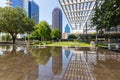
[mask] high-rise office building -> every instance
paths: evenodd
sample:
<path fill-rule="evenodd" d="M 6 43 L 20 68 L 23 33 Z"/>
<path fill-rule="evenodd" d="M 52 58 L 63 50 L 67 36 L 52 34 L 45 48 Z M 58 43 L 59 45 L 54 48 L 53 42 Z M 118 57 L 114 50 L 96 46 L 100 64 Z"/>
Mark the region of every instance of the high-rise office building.
<path fill-rule="evenodd" d="M 24 6 L 24 2 L 23 4 L 24 0 L 8 0 L 11 1 L 11 6 L 14 7 L 23 7 Z"/>
<path fill-rule="evenodd" d="M 36 23 L 39 23 L 39 6 L 34 0 L 30 0 L 32 1 L 29 1 L 29 17 L 33 19 Z"/>
<path fill-rule="evenodd" d="M 36 23 L 36 25 L 39 21 L 39 5 L 34 1 L 36 0 L 2 0 L 1 2 L 0 0 L 0 5 L 1 3 L 0 7 L 6 7 L 6 6 L 15 8 L 16 7 L 20 7 L 24 9 L 25 9 L 26 12 L 29 18 L 32 18 Z"/>
<path fill-rule="evenodd" d="M 70 28 L 68 24 L 67 24 L 65 28 L 65 33 L 70 33 Z"/>
<path fill-rule="evenodd" d="M 29 7 L 32 7 L 30 6 L 29 5 L 29 0 L 24 0 L 23 3 L 23 7 L 27 14 L 30 19 L 29 14 Z"/>
<path fill-rule="evenodd" d="M 62 12 L 60 8 L 55 8 L 52 13 L 52 29 L 57 28 L 59 29 L 62 34 Z"/>

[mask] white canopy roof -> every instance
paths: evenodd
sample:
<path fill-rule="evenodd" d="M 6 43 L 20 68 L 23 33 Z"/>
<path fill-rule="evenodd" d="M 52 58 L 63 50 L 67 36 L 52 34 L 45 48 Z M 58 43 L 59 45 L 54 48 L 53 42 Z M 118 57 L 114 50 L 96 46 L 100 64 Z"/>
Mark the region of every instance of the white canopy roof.
<path fill-rule="evenodd" d="M 95 10 L 94 12 L 96 0 L 59 0 L 59 2 L 67 18 L 67 19 L 71 26 L 73 30 L 80 30 L 84 28 L 86 24 L 89 25 L 90 25 L 91 22 L 90 21 L 93 16 L 95 12 Z M 98 5 L 100 5 L 102 2 L 103 1 L 99 1 Z"/>

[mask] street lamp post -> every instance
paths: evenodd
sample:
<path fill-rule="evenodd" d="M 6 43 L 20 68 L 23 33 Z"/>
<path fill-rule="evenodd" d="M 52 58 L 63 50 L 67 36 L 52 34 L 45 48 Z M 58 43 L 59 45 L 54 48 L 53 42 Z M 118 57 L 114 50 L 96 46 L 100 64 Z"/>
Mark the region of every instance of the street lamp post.
<path fill-rule="evenodd" d="M 98 42 L 98 25 L 96 25 L 96 40 L 95 41 L 97 46 Z M 95 2 L 96 8 L 98 8 L 98 0 L 96 0 L 96 4 Z"/>
<path fill-rule="evenodd" d="M 30 32 L 29 31 L 27 32 L 28 36 L 28 44 L 30 40 L 30 39 L 29 35 L 30 37 Z"/>
<path fill-rule="evenodd" d="M 96 46 L 98 43 L 98 26 L 96 26 Z"/>

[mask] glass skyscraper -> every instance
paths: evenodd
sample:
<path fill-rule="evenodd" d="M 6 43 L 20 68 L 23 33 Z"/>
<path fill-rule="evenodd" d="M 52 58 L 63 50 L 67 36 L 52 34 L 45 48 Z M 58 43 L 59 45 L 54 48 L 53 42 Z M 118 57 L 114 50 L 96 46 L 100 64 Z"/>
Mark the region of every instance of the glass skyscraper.
<path fill-rule="evenodd" d="M 70 33 L 70 28 L 68 24 L 67 24 L 65 28 L 65 33 Z"/>
<path fill-rule="evenodd" d="M 52 13 L 52 29 L 57 28 L 59 29 L 62 34 L 62 12 L 60 8 L 55 8 Z"/>
<path fill-rule="evenodd" d="M 1 3 L 0 7 L 5 7 L 6 6 L 15 8 L 16 7 L 20 7 L 24 9 L 25 9 L 26 12 L 29 18 L 31 18 L 37 23 L 35 24 L 39 23 L 39 5 L 35 3 L 37 2 L 34 2 L 37 0 L 2 0 L 1 2 L 0 0 L 0 5 Z"/>
<path fill-rule="evenodd" d="M 29 4 L 29 0 L 24 0 L 23 4 L 23 8 L 24 8 L 29 18 L 29 6 L 30 8 Z"/>
<path fill-rule="evenodd" d="M 23 1 L 25 0 L 11 0 L 11 6 L 14 7 L 23 7 L 24 6 Z"/>
<path fill-rule="evenodd" d="M 36 24 L 39 23 L 39 5 L 34 1 L 36 0 L 24 0 L 24 9 L 25 9 L 27 14 L 29 18 L 32 18 L 35 22 Z"/>
<path fill-rule="evenodd" d="M 29 17 L 33 19 L 36 23 L 39 23 L 39 7 L 34 0 L 30 0 L 32 1 L 29 1 Z"/>

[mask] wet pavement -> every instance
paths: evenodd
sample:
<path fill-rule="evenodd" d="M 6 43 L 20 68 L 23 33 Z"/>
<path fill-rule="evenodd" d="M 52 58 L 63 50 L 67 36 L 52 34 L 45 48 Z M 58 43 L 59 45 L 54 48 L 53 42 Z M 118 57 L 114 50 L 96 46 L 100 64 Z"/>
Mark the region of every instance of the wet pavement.
<path fill-rule="evenodd" d="M 77 48 L 59 47 L 46 47 L 20 46 L 0 46 L 0 80 L 120 80 L 120 53 L 101 48 L 99 48 L 96 50 L 88 48 Z"/>

